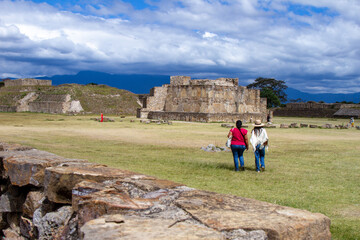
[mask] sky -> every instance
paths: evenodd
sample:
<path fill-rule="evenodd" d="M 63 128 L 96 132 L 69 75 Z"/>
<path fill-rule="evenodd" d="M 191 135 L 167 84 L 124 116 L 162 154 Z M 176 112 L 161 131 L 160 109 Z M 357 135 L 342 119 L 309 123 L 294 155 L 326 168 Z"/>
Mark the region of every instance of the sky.
<path fill-rule="evenodd" d="M 230 77 L 239 78 L 240 85 L 247 85 L 259 77 L 272 78 L 285 81 L 288 86 L 309 93 L 349 93 L 360 92 L 360 1 L 356 0 L 156 0 L 94 0 L 80 1 L 64 0 L 60 1 L 54 0 L 43 1 L 39 0 L 0 0 L 0 78 L 12 77 L 17 78 L 73 74 L 87 70 L 104 72 L 112 74 L 139 74 L 184 75 L 194 78 L 207 78 Z"/>

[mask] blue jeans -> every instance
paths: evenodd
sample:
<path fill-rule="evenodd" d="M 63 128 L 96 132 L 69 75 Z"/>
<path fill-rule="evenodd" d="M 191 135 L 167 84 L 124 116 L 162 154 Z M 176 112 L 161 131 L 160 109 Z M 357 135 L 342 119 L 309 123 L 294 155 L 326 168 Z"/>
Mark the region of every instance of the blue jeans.
<path fill-rule="evenodd" d="M 256 146 L 256 151 L 254 152 L 255 156 L 256 171 L 260 171 L 260 167 L 265 168 L 265 164 L 264 160 L 265 154 L 265 146 L 263 149 L 259 149 L 260 145 L 260 144 Z M 260 163 L 259 165 L 259 161 L 260 159 Z"/>
<path fill-rule="evenodd" d="M 239 171 L 239 169 L 238 158 L 240 161 L 240 166 L 243 167 L 244 165 L 244 160 L 243 153 L 246 148 L 246 146 L 244 145 L 231 145 L 231 148 L 233 155 L 235 167 L 235 171 Z"/>

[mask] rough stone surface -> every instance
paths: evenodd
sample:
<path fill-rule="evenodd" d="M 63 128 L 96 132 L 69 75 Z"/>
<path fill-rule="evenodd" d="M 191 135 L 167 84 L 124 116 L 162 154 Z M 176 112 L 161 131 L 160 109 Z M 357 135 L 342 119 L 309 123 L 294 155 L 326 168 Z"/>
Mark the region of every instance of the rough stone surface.
<path fill-rule="evenodd" d="M 78 218 L 76 213 L 74 212 L 71 217 L 69 221 L 63 226 L 60 227 L 54 237 L 55 240 L 65 240 L 63 239 L 70 240 L 79 240 L 80 238 L 78 232 L 79 234 L 78 227 Z"/>
<path fill-rule="evenodd" d="M 17 144 L 10 144 L 2 142 L 0 142 L 0 151 L 22 151 L 29 150 L 34 149 L 30 147 Z M 3 154 L 2 152 L 1 155 Z"/>
<path fill-rule="evenodd" d="M 46 195 L 49 199 L 51 201 L 58 203 L 71 204 L 72 190 L 75 185 L 80 182 L 84 180 L 89 180 L 97 182 L 100 182 L 117 178 L 124 178 L 129 176 L 136 175 L 136 173 L 125 170 L 104 167 L 102 166 L 86 166 L 78 164 L 78 165 L 61 166 L 57 167 L 52 167 L 46 168 L 44 182 Z"/>
<path fill-rule="evenodd" d="M 36 186 L 43 186 L 45 168 L 58 165 L 67 163 L 68 164 L 74 163 L 90 164 L 86 160 L 72 159 L 68 159 L 46 152 L 34 149 L 29 150 L 19 151 L 8 151 L 0 153 L 0 160 L 3 166 L 2 173 L 3 178 L 9 177 L 12 185 L 20 186 L 24 186 L 30 184 Z"/>
<path fill-rule="evenodd" d="M 225 234 L 226 238 L 226 239 L 233 240 L 267 240 L 268 238 L 265 231 L 261 230 L 258 230 L 246 232 L 245 230 L 241 229 L 237 229 L 237 230 L 226 232 L 222 232 Z"/>
<path fill-rule="evenodd" d="M 27 195 L 27 196 L 22 208 L 22 211 L 24 215 L 29 217 L 32 218 L 33 216 L 34 211 L 41 206 L 42 203 L 45 198 L 45 195 L 43 191 L 30 191 Z"/>
<path fill-rule="evenodd" d="M 3 230 L 4 238 L 4 239 L 13 240 L 25 240 L 25 238 L 21 236 L 20 235 L 20 234 L 10 228 Z"/>
<path fill-rule="evenodd" d="M 5 212 L 10 212 L 8 213 L 17 212 L 21 212 L 22 210 L 22 206 L 25 200 L 26 196 L 26 192 L 22 191 L 19 187 L 15 186 L 10 186 L 7 191 L 0 196 L 0 212 L 4 213 Z"/>
<path fill-rule="evenodd" d="M 330 219 L 323 215 L 318 213 L 314 214 L 304 210 L 296 209 L 250 199 L 234 196 L 224 195 L 203 191 L 189 191 L 182 193 L 175 203 L 180 207 L 192 215 L 196 219 L 208 226 L 219 231 L 229 231 L 235 229 L 258 230 L 264 230 L 270 239 L 331 239 L 329 227 L 330 223 Z"/>
<path fill-rule="evenodd" d="M 34 222 L 34 224 L 37 228 L 38 229 L 39 239 L 46 240 L 50 240 L 54 239 L 54 236 L 58 234 L 58 229 L 67 224 L 71 217 L 73 212 L 71 206 L 63 206 L 55 212 L 52 212 L 48 213 L 44 216 L 38 221 Z"/>
<path fill-rule="evenodd" d="M 86 222 L 90 220 L 106 214 L 132 212 L 131 214 L 143 215 L 148 216 L 152 215 L 174 217 L 180 218 L 186 216 L 186 214 L 183 210 L 171 205 L 174 200 L 178 195 L 178 192 L 186 191 L 180 188 L 176 190 L 168 189 L 176 187 L 180 185 L 170 181 L 158 180 L 153 182 L 149 179 L 137 180 L 136 185 L 134 180 L 127 179 L 122 181 L 109 181 L 105 183 L 97 183 L 85 181 L 78 184 L 72 191 L 73 207 L 78 213 L 80 227 Z M 163 190 L 164 186 L 170 187 Z"/>
<path fill-rule="evenodd" d="M 32 219 L 24 218 L 26 217 L 21 217 L 20 224 L 20 229 L 21 235 L 29 239 L 35 239 L 37 237 L 36 234 L 34 226 L 31 220 Z"/>
<path fill-rule="evenodd" d="M 206 227 L 183 222 L 175 222 L 170 220 L 145 218 L 132 216 L 116 216 L 118 217 L 104 215 L 103 217 L 89 221 L 81 229 L 82 239 L 87 240 L 109 239 L 148 240 L 166 240 L 170 239 L 175 240 L 195 239 L 220 240 L 225 240 L 224 235 Z"/>
<path fill-rule="evenodd" d="M 10 228 L 11 229 L 18 234 L 20 234 L 20 222 L 21 214 L 16 212 L 17 213 L 7 213 L 6 215 L 6 219 L 8 224 Z"/>

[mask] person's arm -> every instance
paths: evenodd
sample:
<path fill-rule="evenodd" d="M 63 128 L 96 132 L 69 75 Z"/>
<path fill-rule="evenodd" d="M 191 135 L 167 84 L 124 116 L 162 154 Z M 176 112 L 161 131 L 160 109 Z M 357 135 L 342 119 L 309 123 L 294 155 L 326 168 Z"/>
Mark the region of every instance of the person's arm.
<path fill-rule="evenodd" d="M 232 134 L 231 129 L 228 134 L 228 138 L 232 136 Z"/>
<path fill-rule="evenodd" d="M 248 141 L 249 143 L 248 138 L 246 133 L 244 136 L 244 137 L 246 148 L 247 151 L 249 147 Z"/>

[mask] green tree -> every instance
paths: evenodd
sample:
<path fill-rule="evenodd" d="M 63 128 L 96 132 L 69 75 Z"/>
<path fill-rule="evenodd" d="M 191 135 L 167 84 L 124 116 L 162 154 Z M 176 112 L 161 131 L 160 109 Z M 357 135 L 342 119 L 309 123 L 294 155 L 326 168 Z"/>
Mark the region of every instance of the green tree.
<path fill-rule="evenodd" d="M 273 93 L 277 96 L 281 103 L 282 102 L 283 103 L 287 101 L 287 96 L 285 92 L 285 91 L 287 88 L 287 86 L 283 80 L 277 80 L 273 78 L 265 78 L 259 77 L 252 83 L 247 86 L 247 88 L 254 89 L 258 89 L 262 92 L 265 88 L 267 88 L 271 89 Z"/>
<path fill-rule="evenodd" d="M 263 88 L 260 93 L 260 97 L 265 98 L 267 98 L 267 108 L 269 108 L 276 107 L 281 105 L 281 103 L 278 97 L 271 88 Z"/>

